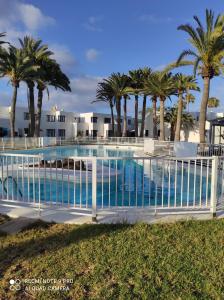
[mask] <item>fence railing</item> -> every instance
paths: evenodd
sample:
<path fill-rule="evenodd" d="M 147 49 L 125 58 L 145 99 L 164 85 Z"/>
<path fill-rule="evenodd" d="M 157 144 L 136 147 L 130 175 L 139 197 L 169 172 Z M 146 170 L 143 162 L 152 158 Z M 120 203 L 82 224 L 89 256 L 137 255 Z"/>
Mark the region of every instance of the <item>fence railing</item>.
<path fill-rule="evenodd" d="M 95 144 L 128 145 L 139 145 L 143 146 L 144 138 L 126 137 L 110 137 L 106 138 L 102 137 L 81 137 L 71 138 L 49 137 L 42 137 L 38 138 L 32 137 L 20 137 L 10 138 L 4 137 L 6 138 L 0 138 L 0 150 L 21 149 L 42 148 L 42 147 L 62 145 L 83 144 Z"/>
<path fill-rule="evenodd" d="M 55 157 L 47 161 L 42 156 L 10 154 L 0 154 L 0 200 L 15 201 L 39 205 L 57 205 L 70 208 L 78 208 L 92 210 L 93 219 L 101 209 L 125 209 L 150 209 L 158 213 L 163 211 L 177 213 L 208 211 L 215 215 L 216 207 L 222 205 L 223 193 L 223 159 L 216 157 L 174 158 L 168 157 L 70 157 L 63 159 Z"/>

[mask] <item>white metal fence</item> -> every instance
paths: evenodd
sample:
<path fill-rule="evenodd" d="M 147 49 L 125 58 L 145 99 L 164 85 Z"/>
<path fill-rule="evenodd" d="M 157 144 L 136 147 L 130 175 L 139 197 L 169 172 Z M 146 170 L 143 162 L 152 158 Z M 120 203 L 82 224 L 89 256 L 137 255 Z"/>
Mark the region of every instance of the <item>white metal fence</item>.
<path fill-rule="evenodd" d="M 91 210 L 94 218 L 98 211 L 107 209 L 111 210 L 123 208 L 127 209 L 138 208 L 150 209 L 158 213 L 163 211 L 176 213 L 209 211 L 214 214 L 217 207 L 222 206 L 223 192 L 223 158 L 212 157 L 177 158 L 163 157 L 83 157 L 53 158 L 49 161 L 44 160 L 43 156 L 10 154 L 0 154 L 0 200 L 24 202 L 29 204 L 44 205 L 59 205 L 65 207 L 87 209 Z"/>
<path fill-rule="evenodd" d="M 23 149 L 40 148 L 50 146 L 64 145 L 81 144 L 91 144 L 126 145 L 130 145 L 143 146 L 144 142 L 144 138 L 126 137 L 110 137 L 106 138 L 96 137 L 98 138 L 88 137 L 65 138 L 55 137 L 42 137 L 38 138 L 30 137 L 21 137 L 9 138 L 5 137 L 0 139 L 0 150 L 19 149 Z"/>

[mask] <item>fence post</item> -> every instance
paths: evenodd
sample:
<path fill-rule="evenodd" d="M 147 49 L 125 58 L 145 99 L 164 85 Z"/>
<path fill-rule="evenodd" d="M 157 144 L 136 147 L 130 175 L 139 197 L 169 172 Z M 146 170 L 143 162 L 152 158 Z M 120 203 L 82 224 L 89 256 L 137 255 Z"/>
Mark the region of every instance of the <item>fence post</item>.
<path fill-rule="evenodd" d="M 38 162 L 38 209 L 39 217 L 41 217 L 41 186 L 40 171 L 40 164 L 41 158 L 39 155 Z"/>
<path fill-rule="evenodd" d="M 217 199 L 217 190 L 218 172 L 218 158 L 217 156 L 213 156 L 212 163 L 211 184 L 211 195 L 210 212 L 211 212 L 213 217 L 216 217 L 216 213 Z"/>
<path fill-rule="evenodd" d="M 92 160 L 92 221 L 95 222 L 97 221 L 97 159 L 95 156 Z"/>
<path fill-rule="evenodd" d="M 27 139 L 25 134 L 25 148 L 27 151 Z"/>

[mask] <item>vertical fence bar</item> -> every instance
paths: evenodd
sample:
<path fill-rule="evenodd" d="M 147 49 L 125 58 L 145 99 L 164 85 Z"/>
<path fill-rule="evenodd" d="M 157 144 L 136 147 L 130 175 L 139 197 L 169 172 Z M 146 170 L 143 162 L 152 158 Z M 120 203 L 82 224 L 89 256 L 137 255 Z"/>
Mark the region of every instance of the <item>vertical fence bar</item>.
<path fill-rule="evenodd" d="M 95 222 L 97 221 L 97 159 L 95 156 L 92 160 L 92 221 Z"/>
<path fill-rule="evenodd" d="M 213 156 L 212 165 L 211 183 L 211 197 L 210 212 L 211 212 L 213 217 L 217 216 L 216 215 L 217 196 L 217 190 L 218 172 L 218 158 L 217 156 Z"/>

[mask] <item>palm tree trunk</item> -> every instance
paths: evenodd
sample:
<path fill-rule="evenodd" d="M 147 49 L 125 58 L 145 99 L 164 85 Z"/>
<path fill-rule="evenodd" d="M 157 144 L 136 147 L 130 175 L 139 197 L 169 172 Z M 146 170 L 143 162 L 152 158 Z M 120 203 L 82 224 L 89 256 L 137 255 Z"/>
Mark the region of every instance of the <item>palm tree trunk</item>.
<path fill-rule="evenodd" d="M 124 103 L 123 107 L 124 115 L 123 128 L 123 132 L 122 136 L 125 137 L 127 136 L 127 96 L 124 96 Z"/>
<path fill-rule="evenodd" d="M 142 121 L 141 126 L 140 137 L 143 137 L 144 135 L 145 123 L 146 107 L 146 101 L 147 97 L 145 94 L 143 97 L 142 115 Z"/>
<path fill-rule="evenodd" d="M 157 110 L 157 98 L 155 97 L 152 98 L 153 106 L 153 138 L 156 139 L 158 138 L 157 129 L 157 114 L 156 116 Z"/>
<path fill-rule="evenodd" d="M 43 89 L 39 87 L 38 89 L 38 93 L 37 108 L 36 122 L 35 127 L 35 135 L 36 137 L 40 137 L 40 129 L 41 119 L 42 107 L 43 93 Z"/>
<path fill-rule="evenodd" d="M 179 92 L 179 96 L 177 112 L 176 131 L 175 129 L 175 141 L 180 141 L 180 134 L 182 119 L 183 102 L 182 92 Z"/>
<path fill-rule="evenodd" d="M 165 140 L 165 134 L 164 119 L 164 98 L 162 97 L 160 97 L 160 140 L 163 141 Z"/>
<path fill-rule="evenodd" d="M 112 124 L 112 135 L 114 138 L 115 131 L 114 118 L 113 105 L 114 104 L 110 103 L 111 116 Z"/>
<path fill-rule="evenodd" d="M 119 97 L 117 100 L 116 98 L 116 102 L 117 118 L 117 136 L 120 137 L 121 137 L 121 100 Z"/>
<path fill-rule="evenodd" d="M 35 128 L 35 109 L 34 92 L 34 84 L 33 82 L 29 82 L 28 84 L 29 92 L 29 136 L 32 137 L 34 136 Z"/>
<path fill-rule="evenodd" d="M 175 124 L 171 124 L 170 131 L 170 141 L 174 141 L 175 135 Z"/>
<path fill-rule="evenodd" d="M 138 95 L 135 95 L 135 137 L 138 137 Z"/>
<path fill-rule="evenodd" d="M 203 93 L 200 110 L 199 123 L 199 127 L 200 143 L 205 143 L 205 125 L 206 121 L 207 107 L 209 96 L 210 82 L 210 78 L 208 77 L 204 77 L 203 92 Z"/>
<path fill-rule="evenodd" d="M 11 138 L 14 138 L 15 134 L 15 113 L 17 97 L 17 93 L 18 85 L 14 85 L 13 95 L 11 104 L 10 121 L 11 134 Z"/>

